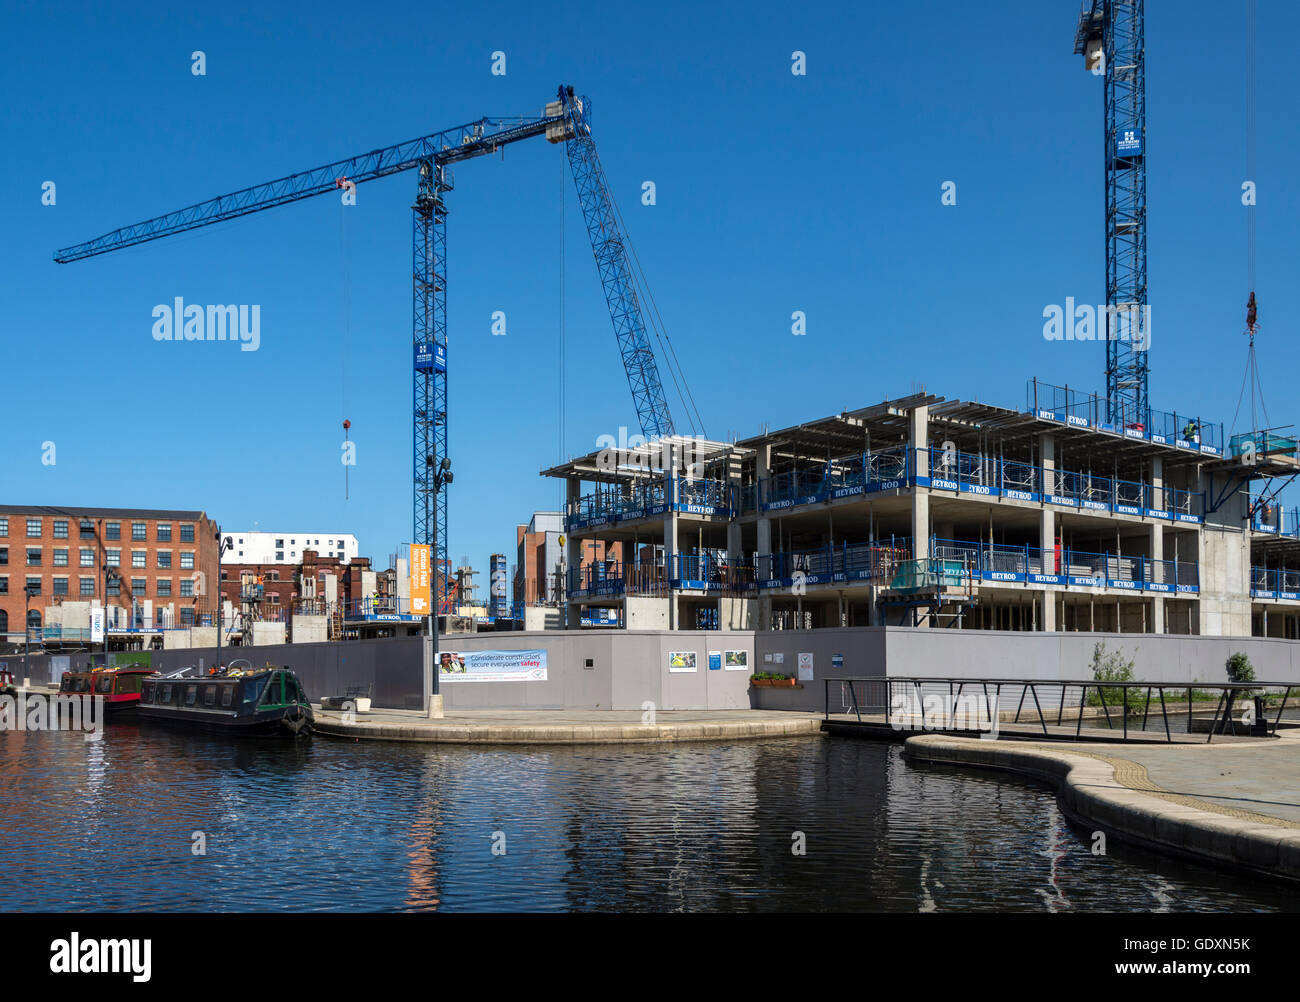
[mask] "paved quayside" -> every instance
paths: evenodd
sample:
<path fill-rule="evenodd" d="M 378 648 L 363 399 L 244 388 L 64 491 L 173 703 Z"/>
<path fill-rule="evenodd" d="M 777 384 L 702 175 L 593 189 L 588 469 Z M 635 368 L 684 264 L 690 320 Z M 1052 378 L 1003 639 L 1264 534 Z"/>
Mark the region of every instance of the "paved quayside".
<path fill-rule="evenodd" d="M 821 733 L 822 714 L 764 710 L 657 711 L 653 723 L 643 723 L 642 711 L 571 710 L 547 709 L 525 710 L 449 710 L 442 719 L 429 719 L 415 711 L 383 710 L 348 716 L 341 712 L 316 710 L 316 731 L 323 735 L 340 738 L 463 744 L 604 744 L 718 741 L 816 735 Z"/>
<path fill-rule="evenodd" d="M 1056 785 L 1063 809 L 1075 820 L 1125 841 L 1203 861 L 1300 881 L 1300 730 L 1291 729 L 1270 740 L 1205 744 L 1143 745 L 1108 743 L 993 741 L 937 735 L 916 736 L 906 742 L 904 754 L 912 761 L 996 768 L 1033 776 Z"/>

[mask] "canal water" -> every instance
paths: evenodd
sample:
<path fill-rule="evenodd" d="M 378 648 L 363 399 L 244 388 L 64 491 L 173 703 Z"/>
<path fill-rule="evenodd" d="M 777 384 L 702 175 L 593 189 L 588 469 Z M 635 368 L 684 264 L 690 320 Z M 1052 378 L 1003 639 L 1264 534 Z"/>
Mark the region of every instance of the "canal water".
<path fill-rule="evenodd" d="M 794 910 L 943 911 L 1294 911 L 1296 896 L 1252 878 L 1235 876 L 1110 844 L 1106 855 L 1093 855 L 1091 833 L 1066 823 L 1047 788 L 1005 776 L 906 764 L 897 745 L 840 739 L 799 738 L 724 744 L 475 749 L 326 740 L 294 743 L 208 739 L 118 724 L 96 743 L 69 732 L 9 732 L 0 737 L 0 826 L 6 879 L 0 885 L 0 910 L 146 910 L 745 911 Z"/>

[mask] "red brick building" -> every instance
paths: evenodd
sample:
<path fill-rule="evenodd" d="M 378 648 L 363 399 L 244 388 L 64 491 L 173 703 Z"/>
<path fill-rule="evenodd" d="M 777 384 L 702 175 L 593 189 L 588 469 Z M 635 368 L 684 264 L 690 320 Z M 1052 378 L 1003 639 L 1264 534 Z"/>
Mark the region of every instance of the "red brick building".
<path fill-rule="evenodd" d="M 44 629 L 50 608 L 72 603 L 107 607 L 109 624 L 141 626 L 191 625 L 212 614 L 214 605 L 210 584 L 217 576 L 216 525 L 200 510 L 179 510 L 0 505 L 0 641 L 22 642 L 25 624 L 35 631 Z M 29 605 L 25 592 L 29 586 L 33 592 Z"/>
<path fill-rule="evenodd" d="M 310 614 L 327 614 L 332 611 L 326 607 L 326 577 L 333 574 L 337 581 L 337 599 L 345 609 L 366 597 L 363 574 L 372 570 L 369 557 L 356 557 L 346 564 L 338 557 L 322 556 L 312 549 L 303 550 L 303 560 L 296 564 L 274 563 L 256 564 L 223 562 L 221 568 L 221 593 L 237 610 L 242 606 L 241 586 L 261 584 L 260 618 L 277 620 L 290 615 L 296 610 Z"/>

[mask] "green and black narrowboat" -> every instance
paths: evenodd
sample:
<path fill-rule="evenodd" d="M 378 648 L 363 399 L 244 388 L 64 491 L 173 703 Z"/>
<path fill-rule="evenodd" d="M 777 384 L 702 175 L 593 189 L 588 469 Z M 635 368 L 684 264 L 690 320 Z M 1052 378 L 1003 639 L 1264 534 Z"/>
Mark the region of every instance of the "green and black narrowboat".
<path fill-rule="evenodd" d="M 141 721 L 242 736 L 291 737 L 310 735 L 314 722 L 313 711 L 305 691 L 295 673 L 287 667 L 268 667 L 251 671 L 204 677 L 165 678 L 156 676 L 145 680 L 137 712 Z"/>

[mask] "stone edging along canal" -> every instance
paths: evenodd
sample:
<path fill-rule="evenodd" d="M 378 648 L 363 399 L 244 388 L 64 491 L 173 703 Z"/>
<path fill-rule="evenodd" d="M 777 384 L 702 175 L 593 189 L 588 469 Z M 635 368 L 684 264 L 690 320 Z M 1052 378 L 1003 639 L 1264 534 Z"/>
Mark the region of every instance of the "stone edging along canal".
<path fill-rule="evenodd" d="M 1259 875 L 1300 882 L 1300 827 L 1281 818 L 1222 806 L 1162 789 L 1151 782 L 1143 765 L 1121 758 L 1123 748 L 1114 748 L 1116 755 L 1020 742 L 996 741 L 925 734 L 907 739 L 903 754 L 912 761 L 996 769 L 1027 775 L 1054 785 L 1061 808 L 1074 822 L 1101 829 L 1111 836 L 1156 851 L 1252 872 Z"/>
<path fill-rule="evenodd" d="M 641 744 L 735 740 L 821 735 L 821 714 L 798 714 L 768 710 L 766 715 L 745 714 L 743 719 L 718 719 L 713 716 L 691 719 L 689 714 L 660 713 L 658 717 L 677 717 L 653 724 L 639 723 L 640 714 L 633 714 L 631 720 L 568 719 L 572 714 L 559 713 L 549 721 L 546 711 L 536 711 L 516 721 L 486 714 L 477 720 L 464 713 L 433 721 L 421 717 L 344 720 L 342 714 L 317 711 L 314 731 L 320 735 L 333 738 L 467 745 L 524 745 Z"/>

